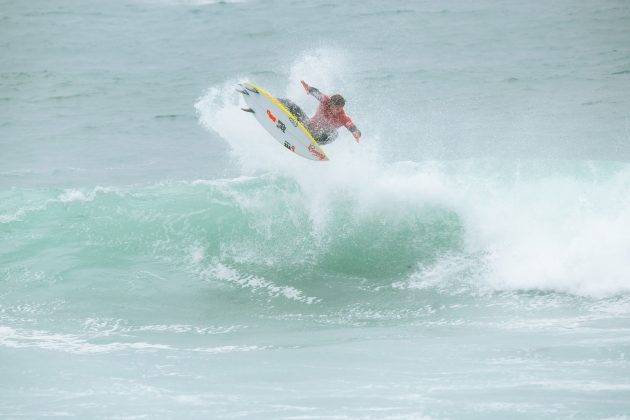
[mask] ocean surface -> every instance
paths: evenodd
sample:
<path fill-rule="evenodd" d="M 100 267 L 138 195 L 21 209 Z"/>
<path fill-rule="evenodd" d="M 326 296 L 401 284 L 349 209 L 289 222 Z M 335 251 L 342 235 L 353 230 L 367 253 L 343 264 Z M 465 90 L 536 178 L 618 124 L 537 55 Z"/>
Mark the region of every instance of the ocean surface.
<path fill-rule="evenodd" d="M 0 0 L 0 419 L 48 418 L 113 419 L 630 419 L 630 3 L 626 1 L 387 1 L 340 2 L 167 0 Z M 312 162 L 288 152 L 239 108 L 245 104 L 234 89 L 238 82 L 253 81 L 278 97 L 290 97 L 311 114 L 317 103 L 301 89 L 300 78 L 327 93 L 342 93 L 347 112 L 364 134 L 358 145 L 344 129 L 335 143 L 325 146 L 330 162 Z"/>

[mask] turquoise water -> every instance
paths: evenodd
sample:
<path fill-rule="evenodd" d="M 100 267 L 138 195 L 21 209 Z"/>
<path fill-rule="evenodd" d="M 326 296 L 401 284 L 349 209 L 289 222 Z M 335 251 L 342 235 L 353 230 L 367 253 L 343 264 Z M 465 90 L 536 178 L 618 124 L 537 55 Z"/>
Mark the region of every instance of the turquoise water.
<path fill-rule="evenodd" d="M 630 123 L 630 6 L 624 1 L 553 2 L 365 2 L 357 3 L 172 0 L 105 1 L 0 1 L 0 418 L 127 418 L 450 419 L 629 418 L 630 409 Z M 331 162 L 310 162 L 285 151 L 245 112 L 234 85 L 250 79 L 277 96 L 290 97 L 311 113 L 316 103 L 301 90 L 300 78 L 327 92 L 344 94 L 348 112 L 364 134 L 358 146 L 347 131 L 325 148 Z"/>

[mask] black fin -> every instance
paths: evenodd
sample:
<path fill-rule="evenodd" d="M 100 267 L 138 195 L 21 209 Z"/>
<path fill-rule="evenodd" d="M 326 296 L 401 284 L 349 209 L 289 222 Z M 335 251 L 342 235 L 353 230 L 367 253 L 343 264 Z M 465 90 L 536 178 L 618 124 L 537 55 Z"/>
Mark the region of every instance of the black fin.
<path fill-rule="evenodd" d="M 249 94 L 246 90 L 242 90 L 236 89 L 236 91 L 242 94 L 250 96 L 249 95 Z"/>
<path fill-rule="evenodd" d="M 257 94 L 261 93 L 255 88 L 249 87 L 250 86 L 245 86 L 246 89 Z"/>
<path fill-rule="evenodd" d="M 241 108 L 242 111 L 247 112 L 254 114 L 255 114 L 255 111 L 250 108 Z"/>

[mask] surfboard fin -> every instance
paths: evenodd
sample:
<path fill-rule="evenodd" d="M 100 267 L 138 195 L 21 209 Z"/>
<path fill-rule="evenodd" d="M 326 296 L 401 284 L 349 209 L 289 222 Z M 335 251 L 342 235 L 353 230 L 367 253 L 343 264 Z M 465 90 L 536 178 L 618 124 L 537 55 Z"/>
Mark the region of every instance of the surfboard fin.
<path fill-rule="evenodd" d="M 257 94 L 261 93 L 255 88 L 251 88 L 253 87 L 246 86 L 245 88 L 250 91 L 255 93 Z"/>
<path fill-rule="evenodd" d="M 246 90 L 242 90 L 236 89 L 236 91 L 242 94 L 250 96 L 249 95 L 249 94 Z"/>
<path fill-rule="evenodd" d="M 254 114 L 255 114 L 255 111 L 253 109 L 249 108 L 241 108 L 242 111 L 247 112 Z"/>

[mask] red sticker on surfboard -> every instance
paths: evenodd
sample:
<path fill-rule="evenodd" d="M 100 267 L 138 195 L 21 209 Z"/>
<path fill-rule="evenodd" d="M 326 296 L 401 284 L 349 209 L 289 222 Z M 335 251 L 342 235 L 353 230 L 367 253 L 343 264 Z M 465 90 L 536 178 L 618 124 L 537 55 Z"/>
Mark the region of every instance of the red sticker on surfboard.
<path fill-rule="evenodd" d="M 311 153 L 312 154 L 320 160 L 325 160 L 326 158 L 324 154 L 320 152 L 311 144 L 308 147 L 308 149 Z"/>

